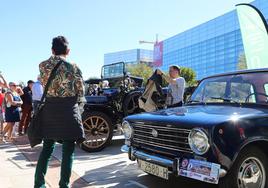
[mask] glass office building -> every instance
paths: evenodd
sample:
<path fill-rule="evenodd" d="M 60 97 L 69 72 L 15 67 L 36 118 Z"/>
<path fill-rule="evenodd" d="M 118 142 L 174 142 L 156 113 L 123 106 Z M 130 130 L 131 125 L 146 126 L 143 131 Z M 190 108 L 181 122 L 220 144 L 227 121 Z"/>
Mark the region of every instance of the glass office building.
<path fill-rule="evenodd" d="M 140 49 L 131 49 L 133 50 L 128 50 L 111 53 L 104 54 L 104 65 L 109 65 L 120 62 L 124 62 L 127 65 L 132 65 L 140 63 L 145 63 L 149 65 L 151 65 L 153 61 L 153 52 L 152 50 Z M 117 64 L 119 65 L 105 67 L 103 71 L 104 71 L 104 76 L 105 78 L 110 77 L 122 76 L 122 71 L 123 69 L 122 64 Z"/>
<path fill-rule="evenodd" d="M 196 71 L 198 80 L 210 75 L 237 70 L 238 66 L 239 57 L 243 55 L 244 51 L 238 19 L 236 9 L 223 15 L 174 36 L 163 41 L 162 64 L 161 69 L 167 72 L 169 65 L 176 64 L 182 67 L 189 67 Z M 257 7 L 263 14 L 268 22 L 268 0 L 254 0 L 251 4 Z"/>

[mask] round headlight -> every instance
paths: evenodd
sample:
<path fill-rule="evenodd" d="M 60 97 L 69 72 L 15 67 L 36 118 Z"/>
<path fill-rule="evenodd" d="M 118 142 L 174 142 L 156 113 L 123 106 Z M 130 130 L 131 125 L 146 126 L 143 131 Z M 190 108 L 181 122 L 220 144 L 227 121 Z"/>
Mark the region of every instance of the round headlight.
<path fill-rule="evenodd" d="M 123 134 L 124 132 L 125 139 L 130 139 L 132 137 L 133 133 L 133 129 L 130 125 L 129 122 L 125 121 L 122 123 Z"/>
<path fill-rule="evenodd" d="M 206 134 L 203 130 L 196 128 L 194 129 L 192 129 L 188 137 L 188 141 L 190 146 L 194 153 L 201 155 L 205 154 L 208 150 L 210 146 L 209 143 L 208 138 Z"/>

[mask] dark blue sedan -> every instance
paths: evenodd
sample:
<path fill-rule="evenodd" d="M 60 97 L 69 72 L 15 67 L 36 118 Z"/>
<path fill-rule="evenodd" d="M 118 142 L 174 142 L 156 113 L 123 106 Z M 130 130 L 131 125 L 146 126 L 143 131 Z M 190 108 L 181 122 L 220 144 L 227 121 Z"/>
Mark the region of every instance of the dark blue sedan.
<path fill-rule="evenodd" d="M 128 116 L 122 124 L 126 140 L 124 145 L 122 151 L 127 152 L 130 160 L 137 160 L 139 167 L 144 171 L 148 173 L 168 180 L 171 174 L 178 176 L 188 177 L 190 182 L 193 179 L 219 185 L 220 187 L 229 188 L 266 188 L 268 185 L 267 181 L 268 167 L 267 159 L 268 153 L 268 73 L 268 69 L 262 69 L 260 70 L 249 70 L 223 74 L 209 77 L 202 80 L 199 85 L 186 104 L 182 107 L 167 109 L 155 112 Z"/>

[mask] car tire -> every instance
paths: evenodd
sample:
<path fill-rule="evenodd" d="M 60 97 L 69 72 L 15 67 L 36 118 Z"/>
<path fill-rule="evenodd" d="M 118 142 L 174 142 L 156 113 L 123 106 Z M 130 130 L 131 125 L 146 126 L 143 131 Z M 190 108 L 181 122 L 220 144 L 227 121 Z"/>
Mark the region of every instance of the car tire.
<path fill-rule="evenodd" d="M 87 152 L 97 152 L 102 150 L 109 145 L 110 145 L 113 135 L 113 127 L 111 119 L 105 114 L 101 112 L 85 112 L 82 114 L 83 124 L 86 140 L 82 143 L 80 144 L 80 148 Z"/>
<path fill-rule="evenodd" d="M 257 147 L 250 146 L 246 148 L 245 148 L 241 151 L 233 165 L 226 176 L 219 181 L 219 188 L 243 188 L 243 181 L 240 181 L 244 179 L 245 179 L 245 175 L 248 176 L 249 174 L 251 175 L 254 173 L 258 174 L 256 172 L 251 172 L 252 174 L 248 173 L 251 166 L 254 171 L 260 170 L 259 171 L 262 176 L 261 181 L 260 180 L 262 186 L 259 188 L 266 188 L 268 187 L 267 182 L 267 175 L 268 171 L 266 170 L 268 166 L 267 161 L 267 157 L 264 152 Z M 256 183 L 256 187 L 260 187 L 257 185 Z"/>

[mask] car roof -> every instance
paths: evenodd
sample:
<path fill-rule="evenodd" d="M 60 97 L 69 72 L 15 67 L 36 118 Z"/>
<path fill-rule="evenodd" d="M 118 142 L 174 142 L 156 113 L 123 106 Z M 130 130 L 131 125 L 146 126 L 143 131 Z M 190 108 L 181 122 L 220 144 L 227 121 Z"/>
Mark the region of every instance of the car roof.
<path fill-rule="evenodd" d="M 264 72 L 268 72 L 268 68 L 262 68 L 258 69 L 249 69 L 234 71 L 225 73 L 217 74 L 206 77 L 201 80 L 201 81 L 208 78 L 218 77 L 232 75 L 241 74 L 256 73 Z"/>

